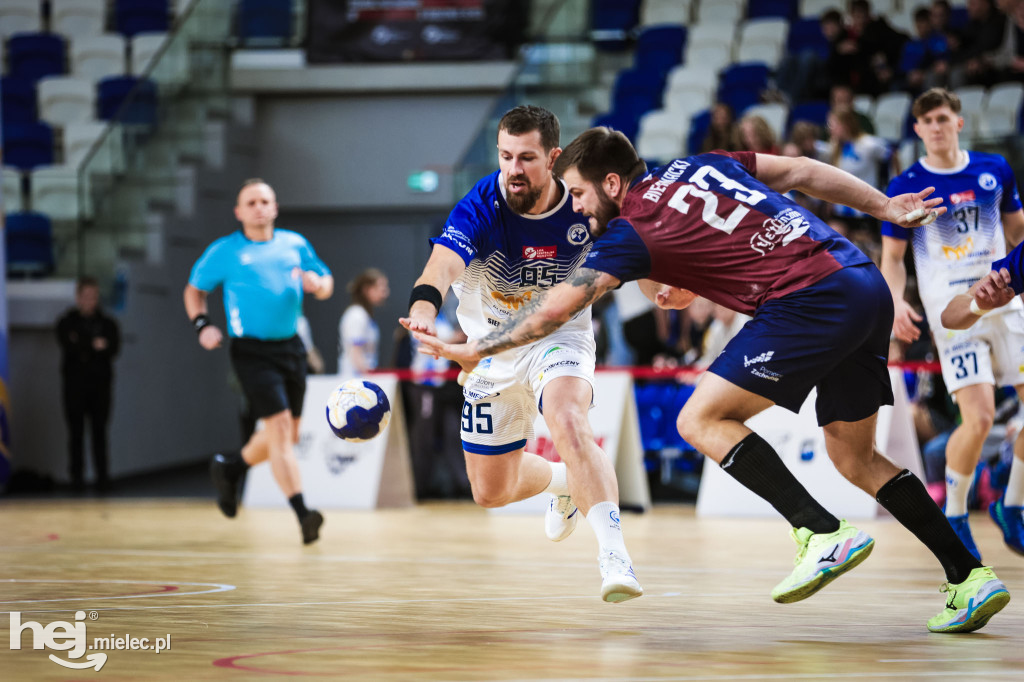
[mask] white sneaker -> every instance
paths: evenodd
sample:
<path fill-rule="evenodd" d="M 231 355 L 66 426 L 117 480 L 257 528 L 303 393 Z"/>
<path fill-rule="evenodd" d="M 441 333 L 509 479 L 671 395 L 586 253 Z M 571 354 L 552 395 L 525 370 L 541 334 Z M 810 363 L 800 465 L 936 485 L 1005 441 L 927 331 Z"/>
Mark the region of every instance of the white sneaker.
<path fill-rule="evenodd" d="M 613 551 L 603 553 L 599 557 L 599 566 L 601 575 L 603 579 L 602 588 L 602 599 L 607 602 L 617 603 L 641 596 L 644 592 L 638 582 L 629 559 Z"/>
<path fill-rule="evenodd" d="M 569 495 L 552 497 L 545 515 L 545 533 L 549 540 L 557 542 L 563 540 L 571 534 L 576 526 L 579 514 L 576 506 Z"/>

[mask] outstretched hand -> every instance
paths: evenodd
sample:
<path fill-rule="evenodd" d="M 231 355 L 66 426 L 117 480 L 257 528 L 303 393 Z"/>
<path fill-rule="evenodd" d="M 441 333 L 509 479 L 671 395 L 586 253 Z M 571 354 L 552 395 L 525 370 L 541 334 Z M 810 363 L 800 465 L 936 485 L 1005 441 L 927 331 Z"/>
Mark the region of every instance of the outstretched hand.
<path fill-rule="evenodd" d="M 935 191 L 935 187 L 929 187 L 915 193 L 908 193 L 890 197 L 886 203 L 882 216 L 877 216 L 883 219 L 905 228 L 912 228 L 928 225 L 947 211 L 946 207 L 939 206 L 944 200 L 940 197 L 925 199 Z"/>
<path fill-rule="evenodd" d="M 476 345 L 473 340 L 466 343 L 452 344 L 443 342 L 435 336 L 419 331 L 411 330 L 414 338 L 420 343 L 418 352 L 436 357 L 443 357 L 459 364 L 465 372 L 470 373 L 481 360 L 481 356 L 476 350 Z"/>
<path fill-rule="evenodd" d="M 991 271 L 977 283 L 973 293 L 973 297 L 978 307 L 983 310 L 992 310 L 1008 304 L 1016 294 L 1010 286 L 1011 279 L 1007 268 Z"/>

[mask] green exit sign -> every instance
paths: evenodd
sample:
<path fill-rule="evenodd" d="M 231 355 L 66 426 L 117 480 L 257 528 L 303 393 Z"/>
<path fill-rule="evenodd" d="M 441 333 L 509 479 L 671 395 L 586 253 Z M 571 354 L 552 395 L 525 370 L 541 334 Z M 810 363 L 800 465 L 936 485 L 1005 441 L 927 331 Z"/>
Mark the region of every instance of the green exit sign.
<path fill-rule="evenodd" d="M 436 191 L 439 185 L 439 176 L 437 172 L 430 170 L 426 170 L 412 173 L 407 177 L 407 185 L 410 190 L 417 192 L 430 193 Z"/>

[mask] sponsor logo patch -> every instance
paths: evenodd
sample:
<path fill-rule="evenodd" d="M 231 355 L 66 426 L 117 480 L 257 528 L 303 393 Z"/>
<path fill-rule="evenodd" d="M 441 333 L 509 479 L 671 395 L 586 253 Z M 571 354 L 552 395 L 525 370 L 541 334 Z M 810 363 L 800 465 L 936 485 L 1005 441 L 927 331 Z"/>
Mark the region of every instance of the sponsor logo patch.
<path fill-rule="evenodd" d="M 522 250 L 523 258 L 530 260 L 539 259 L 553 258 L 557 256 L 557 246 L 524 246 Z"/>
<path fill-rule="evenodd" d="M 956 205 L 962 203 L 976 201 L 976 196 L 973 189 L 955 193 L 950 196 L 950 203 Z"/>

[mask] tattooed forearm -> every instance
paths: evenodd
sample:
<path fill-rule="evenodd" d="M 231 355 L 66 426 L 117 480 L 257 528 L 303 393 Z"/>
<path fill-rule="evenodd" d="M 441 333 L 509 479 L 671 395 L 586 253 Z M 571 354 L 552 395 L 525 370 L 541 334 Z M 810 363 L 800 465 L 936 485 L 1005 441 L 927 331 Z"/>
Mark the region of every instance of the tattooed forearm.
<path fill-rule="evenodd" d="M 607 283 L 599 283 L 602 272 L 581 267 L 570 279 L 547 291 L 543 297 L 536 297 L 523 305 L 521 309 L 498 329 L 477 342 L 477 349 L 481 356 L 493 355 L 512 348 L 523 346 L 549 335 L 578 313 L 594 302 L 612 286 Z"/>

